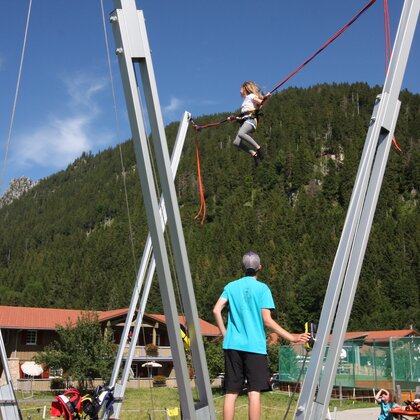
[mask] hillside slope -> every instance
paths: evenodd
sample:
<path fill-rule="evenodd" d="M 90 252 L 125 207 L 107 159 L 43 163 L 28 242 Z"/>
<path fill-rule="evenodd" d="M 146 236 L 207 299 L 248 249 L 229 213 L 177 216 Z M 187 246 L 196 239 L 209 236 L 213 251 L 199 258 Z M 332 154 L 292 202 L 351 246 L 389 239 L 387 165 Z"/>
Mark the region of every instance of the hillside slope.
<path fill-rule="evenodd" d="M 207 205 L 207 219 L 202 227 L 193 219 L 200 206 L 196 175 L 194 133 L 189 129 L 176 181 L 176 185 L 196 295 L 199 316 L 212 321 L 211 309 L 226 283 L 241 274 L 241 255 L 250 248 L 261 255 L 264 268 L 261 278 L 271 286 L 277 306 L 275 317 L 287 327 L 300 329 L 305 320 L 318 320 L 332 263 L 339 240 L 376 95 L 381 89 L 359 84 L 320 85 L 305 89 L 290 88 L 274 96 L 267 104 L 256 137 L 266 150 L 265 160 L 256 170 L 249 156 L 232 146 L 237 124 L 227 124 L 199 132 L 200 155 Z M 65 170 L 42 180 L 16 200 L 0 209 L 0 304 L 30 306 L 105 310 L 128 306 L 148 229 L 145 218 L 132 144 L 128 141 L 118 148 L 106 150 L 96 155 L 84 154 Z M 420 95 L 401 92 L 402 105 L 396 135 L 402 154 L 391 151 L 349 327 L 360 330 L 410 327 L 420 320 L 419 286 L 420 272 L 420 213 L 418 207 L 420 180 Z M 146 310 L 163 311 L 156 280 Z M 168 142 L 172 145 L 178 128 L 175 123 L 167 127 Z M 200 116 L 197 123 L 215 122 L 227 115 Z M 124 177 L 128 193 L 126 205 Z M 127 206 L 131 222 L 131 232 L 128 220 Z"/>

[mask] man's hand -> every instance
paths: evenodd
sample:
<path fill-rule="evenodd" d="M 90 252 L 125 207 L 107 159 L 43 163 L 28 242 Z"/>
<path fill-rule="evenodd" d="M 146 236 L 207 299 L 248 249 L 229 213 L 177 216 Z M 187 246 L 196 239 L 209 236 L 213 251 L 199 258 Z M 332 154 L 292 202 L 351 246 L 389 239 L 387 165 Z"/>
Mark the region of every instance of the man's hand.
<path fill-rule="evenodd" d="M 293 343 L 298 344 L 304 344 L 309 341 L 311 337 L 310 333 L 301 333 L 303 334 L 299 334 L 295 336 L 294 335 L 294 339 Z"/>

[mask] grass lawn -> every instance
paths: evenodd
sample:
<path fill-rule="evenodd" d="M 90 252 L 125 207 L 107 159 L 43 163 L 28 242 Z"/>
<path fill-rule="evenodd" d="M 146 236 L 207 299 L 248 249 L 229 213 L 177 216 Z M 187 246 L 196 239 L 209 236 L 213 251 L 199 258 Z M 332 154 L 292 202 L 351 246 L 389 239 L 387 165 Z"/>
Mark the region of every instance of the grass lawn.
<path fill-rule="evenodd" d="M 127 389 L 121 412 L 120 420 L 140 420 L 144 419 L 149 420 L 149 413 L 153 413 L 153 420 L 166 419 L 165 414 L 165 409 L 179 407 L 179 395 L 177 389 L 164 387 L 147 389 L 146 388 L 136 389 Z M 289 395 L 276 391 L 274 392 L 267 392 L 262 394 L 262 420 L 269 420 L 276 419 L 282 420 L 286 411 L 289 401 Z M 50 406 L 54 398 L 52 394 L 41 393 L 35 395 L 33 400 L 19 400 L 19 406 L 22 412 L 23 419 L 27 419 L 29 415 L 32 420 L 41 419 L 45 405 L 46 407 L 46 419 L 50 419 L 49 412 Z M 247 420 L 247 395 L 240 395 L 237 401 L 236 408 L 236 420 Z M 364 402 L 343 401 L 341 408 L 338 401 L 334 401 L 330 406 L 332 412 L 335 405 L 339 410 L 366 407 L 372 407 L 372 403 Z M 223 396 L 222 392 L 216 389 L 213 394 L 216 411 L 218 420 L 222 418 Z M 292 419 L 297 396 L 292 404 L 287 418 Z M 177 420 L 182 417 L 170 417 Z"/>
<path fill-rule="evenodd" d="M 159 388 L 157 394 L 155 388 L 153 391 L 137 390 L 129 390 L 130 394 L 123 405 L 121 420 L 148 419 L 149 410 L 155 409 L 155 414 L 154 419 L 165 419 L 165 415 L 164 411 L 157 411 L 179 406 L 177 389 Z M 278 392 L 268 392 L 262 394 L 262 419 L 279 419 L 283 417 L 289 400 L 288 396 Z M 244 420 L 248 419 L 247 395 L 240 395 L 236 405 L 236 419 L 240 420 Z M 222 418 L 222 410 L 224 397 L 220 391 L 215 390 L 213 395 L 218 420 Z"/>

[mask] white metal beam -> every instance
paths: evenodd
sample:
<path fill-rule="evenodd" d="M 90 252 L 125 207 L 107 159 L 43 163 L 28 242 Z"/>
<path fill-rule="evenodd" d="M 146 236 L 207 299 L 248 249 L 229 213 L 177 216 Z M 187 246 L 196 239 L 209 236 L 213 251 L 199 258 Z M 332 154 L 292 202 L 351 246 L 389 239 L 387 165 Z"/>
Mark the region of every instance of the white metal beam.
<path fill-rule="evenodd" d="M 299 420 L 318 420 L 326 418 L 332 389 L 334 382 L 340 354 L 351 311 L 373 219 L 398 116 L 400 105 L 398 98 L 419 14 L 420 0 L 405 0 L 397 34 L 382 94 L 377 96 L 370 124 L 344 227 L 332 269 L 320 319 L 316 341 L 298 403 L 295 418 Z M 323 360 L 327 346 L 331 328 L 334 323 L 329 350 L 325 362 Z M 318 391 L 315 399 L 317 387 Z"/>
<path fill-rule="evenodd" d="M 197 310 L 176 193 L 172 175 L 163 122 L 161 113 L 144 19 L 142 11 L 136 10 L 135 0 L 115 0 L 116 9 L 111 17 L 128 111 L 147 218 L 156 262 L 156 266 L 176 374 L 183 418 L 190 419 L 201 418 L 206 419 L 215 418 L 215 413 L 204 349 L 201 335 Z M 195 371 L 199 401 L 196 406 L 193 400 L 185 354 L 179 330 L 178 315 L 169 258 L 160 218 L 158 198 L 154 181 L 143 108 L 139 91 L 143 93 L 150 126 L 160 183 L 166 207 L 171 244 L 183 306 L 190 336 L 192 357 Z"/>
<path fill-rule="evenodd" d="M 123 398 L 128 380 L 134 354 L 141 327 L 142 321 L 156 266 L 153 251 L 151 237 L 149 233 L 146 241 L 140 266 L 137 276 L 134 290 L 127 315 L 120 343 L 109 386 L 114 389 L 113 417 L 119 418 Z M 179 127 L 175 144 L 173 150 L 171 162 L 171 166 L 174 180 L 177 171 L 191 115 L 185 111 Z M 128 339 L 128 335 L 136 313 L 136 308 L 140 298 L 140 303 L 137 312 L 133 333 L 128 352 L 125 359 L 125 363 L 120 383 L 117 383 Z M 164 200 L 161 196 L 160 205 L 161 223 L 164 231 L 167 219 Z M 104 411 L 102 419 L 107 420 L 112 413 Z"/>

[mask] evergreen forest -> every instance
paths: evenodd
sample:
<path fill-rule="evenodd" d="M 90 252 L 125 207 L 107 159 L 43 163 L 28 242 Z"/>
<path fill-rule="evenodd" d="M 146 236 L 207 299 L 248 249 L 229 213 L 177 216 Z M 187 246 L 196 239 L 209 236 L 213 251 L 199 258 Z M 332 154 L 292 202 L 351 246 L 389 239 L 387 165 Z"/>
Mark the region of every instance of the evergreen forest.
<path fill-rule="evenodd" d="M 253 250 L 261 256 L 263 268 L 260 278 L 271 287 L 276 304 L 275 319 L 291 330 L 301 331 L 305 321 L 318 322 L 331 269 L 343 226 L 375 100 L 382 88 L 363 83 L 318 85 L 307 88 L 290 87 L 273 96 L 266 104 L 255 137 L 265 150 L 265 159 L 256 168 L 251 157 L 231 144 L 239 125 L 231 122 L 197 132 L 208 216 L 202 225 L 194 218 L 201 205 L 198 188 L 194 129 L 189 128 L 175 184 L 178 198 L 199 316 L 213 323 L 212 308 L 226 283 L 242 275 L 241 261 L 244 251 Z M 128 140 L 119 146 L 96 154 L 84 153 L 64 170 L 42 180 L 14 201 L 0 209 L 0 305 L 101 310 L 128 307 L 148 231 L 132 141 Z M 419 328 L 420 232 L 419 192 L 420 188 L 420 95 L 402 91 L 400 95 L 401 107 L 395 135 L 402 152 L 391 149 L 357 290 L 349 327 L 352 331 Z M 163 313 L 158 283 L 155 278 L 146 310 L 153 313 Z M 236 109 L 229 112 L 193 118 L 200 125 L 222 120 Z M 173 146 L 179 125 L 173 122 L 166 127 L 169 150 Z"/>

